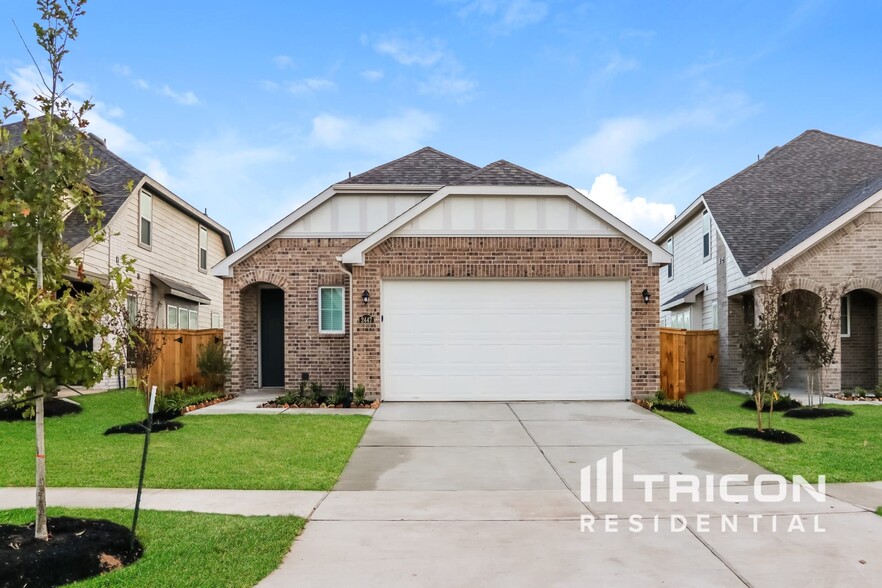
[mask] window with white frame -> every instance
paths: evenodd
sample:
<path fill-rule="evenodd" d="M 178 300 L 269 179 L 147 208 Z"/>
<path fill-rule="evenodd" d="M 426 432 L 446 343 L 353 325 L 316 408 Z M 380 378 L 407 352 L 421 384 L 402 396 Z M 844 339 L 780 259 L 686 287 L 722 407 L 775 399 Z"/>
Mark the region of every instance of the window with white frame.
<path fill-rule="evenodd" d="M 711 329 L 714 330 L 718 329 L 718 305 L 717 301 L 713 301 L 711 307 L 712 316 L 711 319 Z"/>
<path fill-rule="evenodd" d="M 178 315 L 178 329 L 189 329 L 189 310 L 185 308 L 179 308 Z"/>
<path fill-rule="evenodd" d="M 179 310 L 177 306 L 169 305 L 167 307 L 167 329 L 178 329 L 178 324 Z"/>
<path fill-rule="evenodd" d="M 208 254 L 207 249 L 207 230 L 204 226 L 199 226 L 199 257 L 198 261 L 200 270 L 207 270 L 207 266 L 208 262 L 207 258 Z"/>
<path fill-rule="evenodd" d="M 190 309 L 189 312 L 189 330 L 198 330 L 198 311 Z"/>
<path fill-rule="evenodd" d="M 211 328 L 214 329 L 220 328 L 220 313 L 216 312 L 212 312 L 211 315 Z"/>
<path fill-rule="evenodd" d="M 671 254 L 672 258 L 671 262 L 667 265 L 667 276 L 669 279 L 673 278 L 674 273 L 674 263 L 673 259 L 674 251 L 674 244 L 673 237 L 670 237 L 667 241 L 666 246 L 666 250 Z"/>
<path fill-rule="evenodd" d="M 709 258 L 711 254 L 710 232 L 711 223 L 709 214 L 706 209 L 702 214 L 702 240 L 703 256 L 705 259 Z"/>
<path fill-rule="evenodd" d="M 142 190 L 140 193 L 139 210 L 140 220 L 140 227 L 139 231 L 141 244 L 147 246 L 152 246 L 152 234 L 153 212 L 152 196 L 147 192 Z"/>
<path fill-rule="evenodd" d="M 680 312 L 675 312 L 671 314 L 671 327 L 679 329 L 691 329 L 691 310 L 688 309 Z"/>
<path fill-rule="evenodd" d="M 841 298 L 840 327 L 840 335 L 843 337 L 850 337 L 850 296 L 847 295 Z"/>
<path fill-rule="evenodd" d="M 126 312 L 128 321 L 130 325 L 134 325 L 136 323 L 138 316 L 138 300 L 137 295 L 133 294 L 128 294 L 126 302 Z"/>
<path fill-rule="evenodd" d="M 345 332 L 344 321 L 344 288 L 340 287 L 321 287 L 319 290 L 319 332 L 326 334 L 340 334 Z"/>

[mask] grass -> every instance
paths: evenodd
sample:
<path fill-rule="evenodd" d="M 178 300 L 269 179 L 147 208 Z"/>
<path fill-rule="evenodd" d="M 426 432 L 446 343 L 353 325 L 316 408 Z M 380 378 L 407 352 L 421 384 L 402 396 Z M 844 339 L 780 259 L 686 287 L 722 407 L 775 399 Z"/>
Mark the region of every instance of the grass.
<path fill-rule="evenodd" d="M 138 527 L 138 536 L 145 548 L 144 556 L 137 562 L 119 570 L 70 585 L 79 588 L 122 586 L 132 587 L 149 586 L 154 588 L 183 586 L 212 588 L 253 586 L 279 565 L 294 539 L 302 530 L 306 521 L 297 517 L 251 517 L 181 512 L 141 511 Z M 66 516 L 107 519 L 126 526 L 131 526 L 132 511 L 120 509 L 71 509 L 49 508 L 49 516 Z M 34 520 L 34 509 L 0 510 L 0 523 L 21 525 Z"/>
<path fill-rule="evenodd" d="M 663 416 L 700 435 L 757 463 L 771 471 L 790 478 L 794 475 L 801 475 L 811 482 L 816 482 L 818 475 L 825 475 L 827 483 L 877 481 L 882 479 L 882 407 L 848 406 L 855 416 L 812 420 L 784 418 L 776 413 L 773 417 L 773 428 L 782 429 L 797 434 L 804 442 L 800 444 L 781 445 L 760 440 L 728 435 L 725 430 L 737 427 L 756 427 L 756 412 L 739 407 L 745 395 L 718 391 L 710 391 L 688 395 L 688 404 L 694 408 L 696 414 L 658 413 Z"/>
<path fill-rule="evenodd" d="M 328 490 L 333 486 L 368 424 L 370 417 L 354 415 L 193 415 L 179 418 L 185 425 L 181 430 L 152 434 L 145 485 L 154 488 Z M 143 440 L 141 435 L 102 435 L 108 427 L 143 419 L 145 411 L 143 395 L 127 389 L 78 398 L 84 409 L 78 414 L 46 420 L 48 485 L 59 487 L 133 487 L 137 485 Z M 0 486 L 32 486 L 34 482 L 34 425 L 32 421 L 0 422 L 0 449 L 3 465 L 0 469 Z"/>

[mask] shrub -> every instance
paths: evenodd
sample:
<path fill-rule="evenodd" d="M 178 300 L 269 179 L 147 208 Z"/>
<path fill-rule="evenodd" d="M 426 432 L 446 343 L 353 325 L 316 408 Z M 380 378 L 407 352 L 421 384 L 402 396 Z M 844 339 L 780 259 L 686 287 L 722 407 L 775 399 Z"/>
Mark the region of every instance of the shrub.
<path fill-rule="evenodd" d="M 223 342 L 219 340 L 215 340 L 200 347 L 197 362 L 197 367 L 205 379 L 208 386 L 211 390 L 217 390 L 222 389 L 226 380 L 230 375 L 232 367 L 232 363 L 230 358 L 224 347 Z"/>
<path fill-rule="evenodd" d="M 336 406 L 337 405 L 342 405 L 347 408 L 351 406 L 353 398 L 353 394 L 349 391 L 348 386 L 342 383 L 338 383 L 334 392 L 330 395 L 329 404 Z"/>
<path fill-rule="evenodd" d="M 214 400 L 222 396 L 220 393 L 211 391 L 195 386 L 191 386 L 186 389 L 175 388 L 172 392 L 157 396 L 155 410 L 157 417 L 161 420 L 165 420 L 174 418 L 180 415 L 182 410 L 188 406 L 194 405 L 203 402 Z"/>
<path fill-rule="evenodd" d="M 874 390 L 874 394 L 877 399 L 882 399 L 882 384 L 878 384 L 875 388 Z"/>
<path fill-rule="evenodd" d="M 863 388 L 859 387 L 855 387 L 854 390 L 854 394 L 860 398 L 866 398 L 867 394 L 867 390 Z"/>
<path fill-rule="evenodd" d="M 852 398 L 853 396 L 853 392 L 850 390 L 844 390 L 842 393 L 843 397 L 848 398 Z"/>
<path fill-rule="evenodd" d="M 651 403 L 651 409 L 656 410 L 689 414 L 693 414 L 695 413 L 694 409 L 687 404 L 684 400 L 670 400 L 666 399 L 661 401 L 656 400 Z"/>
<path fill-rule="evenodd" d="M 352 402 L 357 406 L 361 405 L 365 403 L 366 390 L 364 384 L 357 384 L 353 391 L 353 397 Z"/>

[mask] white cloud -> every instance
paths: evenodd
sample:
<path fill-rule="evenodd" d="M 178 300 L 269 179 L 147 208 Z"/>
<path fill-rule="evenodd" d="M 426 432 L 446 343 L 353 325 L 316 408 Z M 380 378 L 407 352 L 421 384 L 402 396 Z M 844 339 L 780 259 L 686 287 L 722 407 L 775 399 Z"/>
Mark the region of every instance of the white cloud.
<path fill-rule="evenodd" d="M 419 83 L 418 88 L 422 94 L 453 97 L 461 101 L 467 100 L 471 95 L 477 86 L 477 82 L 471 79 L 463 78 L 451 75 L 433 75 L 426 80 Z"/>
<path fill-rule="evenodd" d="M 384 72 L 380 70 L 365 70 L 360 73 L 361 77 L 368 81 L 372 82 L 376 82 L 380 80 L 384 77 Z"/>
<path fill-rule="evenodd" d="M 188 91 L 180 92 L 173 90 L 169 85 L 163 85 L 159 90 L 159 94 L 170 98 L 179 104 L 189 106 L 200 104 L 200 101 L 193 91 Z"/>
<path fill-rule="evenodd" d="M 322 78 L 308 78 L 284 83 L 286 89 L 293 94 L 298 95 L 306 94 L 335 89 L 336 85 L 333 81 Z"/>
<path fill-rule="evenodd" d="M 126 65 L 116 64 L 111 69 L 118 75 L 125 78 L 130 79 L 132 84 L 139 89 L 152 92 L 162 96 L 168 97 L 178 104 L 186 106 L 193 106 L 201 104 L 200 100 L 194 92 L 190 90 L 180 91 L 173 89 L 167 84 L 153 84 L 142 78 L 138 77 L 133 77 L 132 69 Z"/>
<path fill-rule="evenodd" d="M 590 190 L 580 189 L 583 194 L 620 219 L 649 237 L 653 236 L 675 218 L 676 208 L 673 204 L 667 203 L 652 202 L 643 197 L 637 196 L 633 197 L 629 195 L 626 189 L 619 184 L 616 176 L 607 173 L 596 176 Z"/>
<path fill-rule="evenodd" d="M 291 68 L 295 65 L 293 60 L 290 56 L 286 55 L 277 55 L 272 58 L 272 61 L 277 68 L 282 69 L 287 69 Z"/>
<path fill-rule="evenodd" d="M 438 122 L 433 115 L 414 109 L 409 109 L 398 115 L 370 121 L 327 114 L 320 114 L 314 118 L 310 139 L 313 144 L 324 148 L 352 150 L 370 153 L 397 153 L 419 147 L 424 143 L 425 139 L 438 129 Z"/>
<path fill-rule="evenodd" d="M 373 47 L 378 54 L 389 56 L 402 65 L 415 65 L 423 67 L 428 67 L 436 64 L 449 57 L 443 42 L 438 39 L 427 39 L 419 36 L 408 38 L 396 36 L 386 36 L 374 42 Z"/>
<path fill-rule="evenodd" d="M 548 15 L 548 3 L 534 0 L 470 0 L 464 2 L 457 14 L 462 18 L 469 18 L 475 16 L 482 16 L 492 19 L 491 32 L 498 34 L 507 34 L 515 30 L 541 22 Z"/>
<path fill-rule="evenodd" d="M 639 62 L 633 58 L 627 58 L 616 52 L 610 59 L 604 69 L 604 73 L 613 74 L 636 70 L 639 66 Z"/>
<path fill-rule="evenodd" d="M 690 109 L 683 109 L 659 116 L 626 116 L 603 120 L 595 132 L 583 138 L 555 158 L 549 167 L 555 172 L 579 170 L 594 174 L 605 172 L 620 173 L 633 167 L 640 148 L 672 133 L 690 129 L 723 130 L 754 114 L 758 107 L 745 95 L 738 92 L 707 97 L 701 101 L 701 105 Z"/>

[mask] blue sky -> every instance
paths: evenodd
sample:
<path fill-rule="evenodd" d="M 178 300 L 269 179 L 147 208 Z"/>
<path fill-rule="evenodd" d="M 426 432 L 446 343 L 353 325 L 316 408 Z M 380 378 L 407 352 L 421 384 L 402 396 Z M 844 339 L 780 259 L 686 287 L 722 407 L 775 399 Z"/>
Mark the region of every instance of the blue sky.
<path fill-rule="evenodd" d="M 239 246 L 333 182 L 428 144 L 479 165 L 504 158 L 589 191 L 594 199 L 650 236 L 704 191 L 805 130 L 812 128 L 882 144 L 882 79 L 880 72 L 882 3 L 822 1 L 565 2 L 533 0 L 451 0 L 394 2 L 172 1 L 130 2 L 91 0 L 65 70 L 77 96 L 97 101 L 90 130 L 107 139 L 109 147 L 230 228 Z M 29 42 L 36 13 L 30 0 L 8 0 L 0 10 L 0 75 L 25 92 L 33 88 L 34 72 L 10 21 L 15 18 Z"/>

